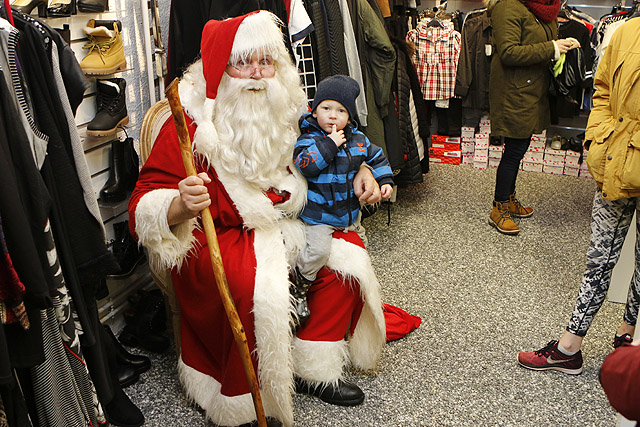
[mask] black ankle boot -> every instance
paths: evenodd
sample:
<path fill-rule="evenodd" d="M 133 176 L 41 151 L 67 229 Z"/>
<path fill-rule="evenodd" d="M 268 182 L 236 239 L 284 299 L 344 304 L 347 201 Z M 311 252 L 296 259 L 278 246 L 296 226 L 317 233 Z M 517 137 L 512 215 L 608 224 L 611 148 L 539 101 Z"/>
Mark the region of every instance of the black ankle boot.
<path fill-rule="evenodd" d="M 76 0 L 56 0 L 48 6 L 47 11 L 48 17 L 68 17 L 73 14 L 77 14 L 77 9 Z"/>
<path fill-rule="evenodd" d="M 124 140 L 114 140 L 111 142 L 110 173 L 109 178 L 103 187 L 100 191 L 100 201 L 107 203 L 114 203 L 126 200 L 128 192 L 133 190 L 138 177 L 138 157 L 133 146 L 133 138 L 127 138 Z"/>
<path fill-rule="evenodd" d="M 132 274 L 136 266 L 145 259 L 144 253 L 140 248 L 129 232 L 128 220 L 113 224 L 115 239 L 112 244 L 111 250 L 121 269 L 117 272 L 109 275 L 110 278 L 122 278 L 127 277 Z"/>
<path fill-rule="evenodd" d="M 79 12 L 88 13 L 100 13 L 108 11 L 108 0 L 78 0 L 77 4 Z"/>
<path fill-rule="evenodd" d="M 124 126 L 129 123 L 129 117 L 127 111 L 125 97 L 126 81 L 122 78 L 110 78 L 112 79 L 97 80 L 97 112 L 94 118 L 87 126 L 87 135 L 97 137 L 115 135 L 118 127 Z"/>
<path fill-rule="evenodd" d="M 128 352 L 117 339 L 108 325 L 103 325 L 105 329 L 111 338 L 111 339 L 116 351 L 116 358 L 119 364 L 129 366 L 134 370 L 136 374 L 140 374 L 149 370 L 151 366 L 151 362 L 149 358 L 143 355 L 138 355 Z"/>
<path fill-rule="evenodd" d="M 144 416 L 140 410 L 129 398 L 120 387 L 116 387 L 113 399 L 104 406 L 105 417 L 106 417 L 110 424 L 122 427 L 138 427 L 143 425 L 145 420 Z"/>
<path fill-rule="evenodd" d="M 361 404 L 364 400 L 365 396 L 363 391 L 355 384 L 340 379 L 335 386 L 331 383 L 313 386 L 298 377 L 295 377 L 295 389 L 298 394 L 306 394 L 317 397 L 327 403 L 340 406 L 355 406 Z"/>
<path fill-rule="evenodd" d="M 161 353 L 167 350 L 170 345 L 170 341 L 165 332 L 166 328 L 166 315 L 164 302 L 164 298 L 159 290 L 155 290 L 148 293 L 141 298 L 135 309 L 135 313 L 129 320 L 119 337 L 120 341 L 126 345 L 140 347 L 149 351 Z"/>

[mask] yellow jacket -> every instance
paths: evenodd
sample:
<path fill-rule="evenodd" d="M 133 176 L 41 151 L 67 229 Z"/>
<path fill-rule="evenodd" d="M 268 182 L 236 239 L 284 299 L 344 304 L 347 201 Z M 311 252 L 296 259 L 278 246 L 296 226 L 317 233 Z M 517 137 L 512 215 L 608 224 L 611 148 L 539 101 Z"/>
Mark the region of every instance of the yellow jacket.
<path fill-rule="evenodd" d="M 596 90 L 593 97 L 594 106 L 588 120 L 585 139 L 592 141 L 588 152 L 587 163 L 591 174 L 602 189 L 603 199 L 612 200 L 640 196 L 640 43 L 640 18 L 634 18 L 622 25 L 614 34 L 597 70 L 594 83 Z"/>

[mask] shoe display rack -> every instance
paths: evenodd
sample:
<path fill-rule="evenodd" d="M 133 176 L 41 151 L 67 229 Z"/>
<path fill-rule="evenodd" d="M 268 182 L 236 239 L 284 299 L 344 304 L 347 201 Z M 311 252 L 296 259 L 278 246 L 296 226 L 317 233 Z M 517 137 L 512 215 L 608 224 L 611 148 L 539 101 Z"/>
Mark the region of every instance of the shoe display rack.
<path fill-rule="evenodd" d="M 105 228 L 107 241 L 123 270 L 107 278 L 108 296 L 97 301 L 101 321 L 110 325 L 116 332 L 124 326 L 123 312 L 129 307 L 129 297 L 142 289 L 151 289 L 155 287 L 148 270 L 146 259 L 126 230 L 128 217 L 128 197 L 137 177 L 138 158 L 136 154 L 141 123 L 147 109 L 163 96 L 166 63 L 159 21 L 158 0 L 134 2 L 127 0 L 59 0 L 55 7 L 60 13 L 47 13 L 45 6 L 51 6 L 54 1 L 16 0 L 31 8 L 31 15 L 38 16 L 54 29 L 64 29 L 64 36 L 84 70 L 90 84 L 78 109 L 75 118 L 91 177 L 92 184 Z M 124 53 L 124 60 L 110 58 L 108 54 L 120 46 Z M 95 55 L 90 65 L 85 58 L 90 54 Z M 118 32 L 117 40 L 111 36 Z"/>

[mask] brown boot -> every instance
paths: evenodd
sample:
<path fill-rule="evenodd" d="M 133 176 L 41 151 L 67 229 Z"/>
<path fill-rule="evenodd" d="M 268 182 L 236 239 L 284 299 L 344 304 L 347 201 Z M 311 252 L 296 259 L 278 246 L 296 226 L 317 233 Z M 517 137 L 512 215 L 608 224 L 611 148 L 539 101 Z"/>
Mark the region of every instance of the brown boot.
<path fill-rule="evenodd" d="M 509 210 L 513 217 L 524 218 L 531 217 L 533 213 L 533 209 L 529 207 L 524 207 L 518 200 L 515 196 L 515 194 L 511 194 L 509 200 Z"/>
<path fill-rule="evenodd" d="M 495 227 L 501 233 L 513 235 L 518 234 L 520 230 L 517 224 L 513 220 L 511 211 L 509 209 L 510 202 L 494 202 L 494 206 L 490 214 L 489 220 L 489 224 Z"/>

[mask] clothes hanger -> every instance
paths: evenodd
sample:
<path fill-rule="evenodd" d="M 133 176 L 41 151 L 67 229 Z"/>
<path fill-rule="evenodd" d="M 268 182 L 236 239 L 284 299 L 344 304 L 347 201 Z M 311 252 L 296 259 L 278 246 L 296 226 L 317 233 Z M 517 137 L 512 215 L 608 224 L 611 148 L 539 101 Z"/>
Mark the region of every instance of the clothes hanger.
<path fill-rule="evenodd" d="M 14 20 L 13 21 L 12 11 L 9 2 L 9 0 L 5 0 L 3 1 L 4 9 L 4 14 L 6 15 L 6 19 L 10 22 L 11 25 L 15 27 Z"/>

